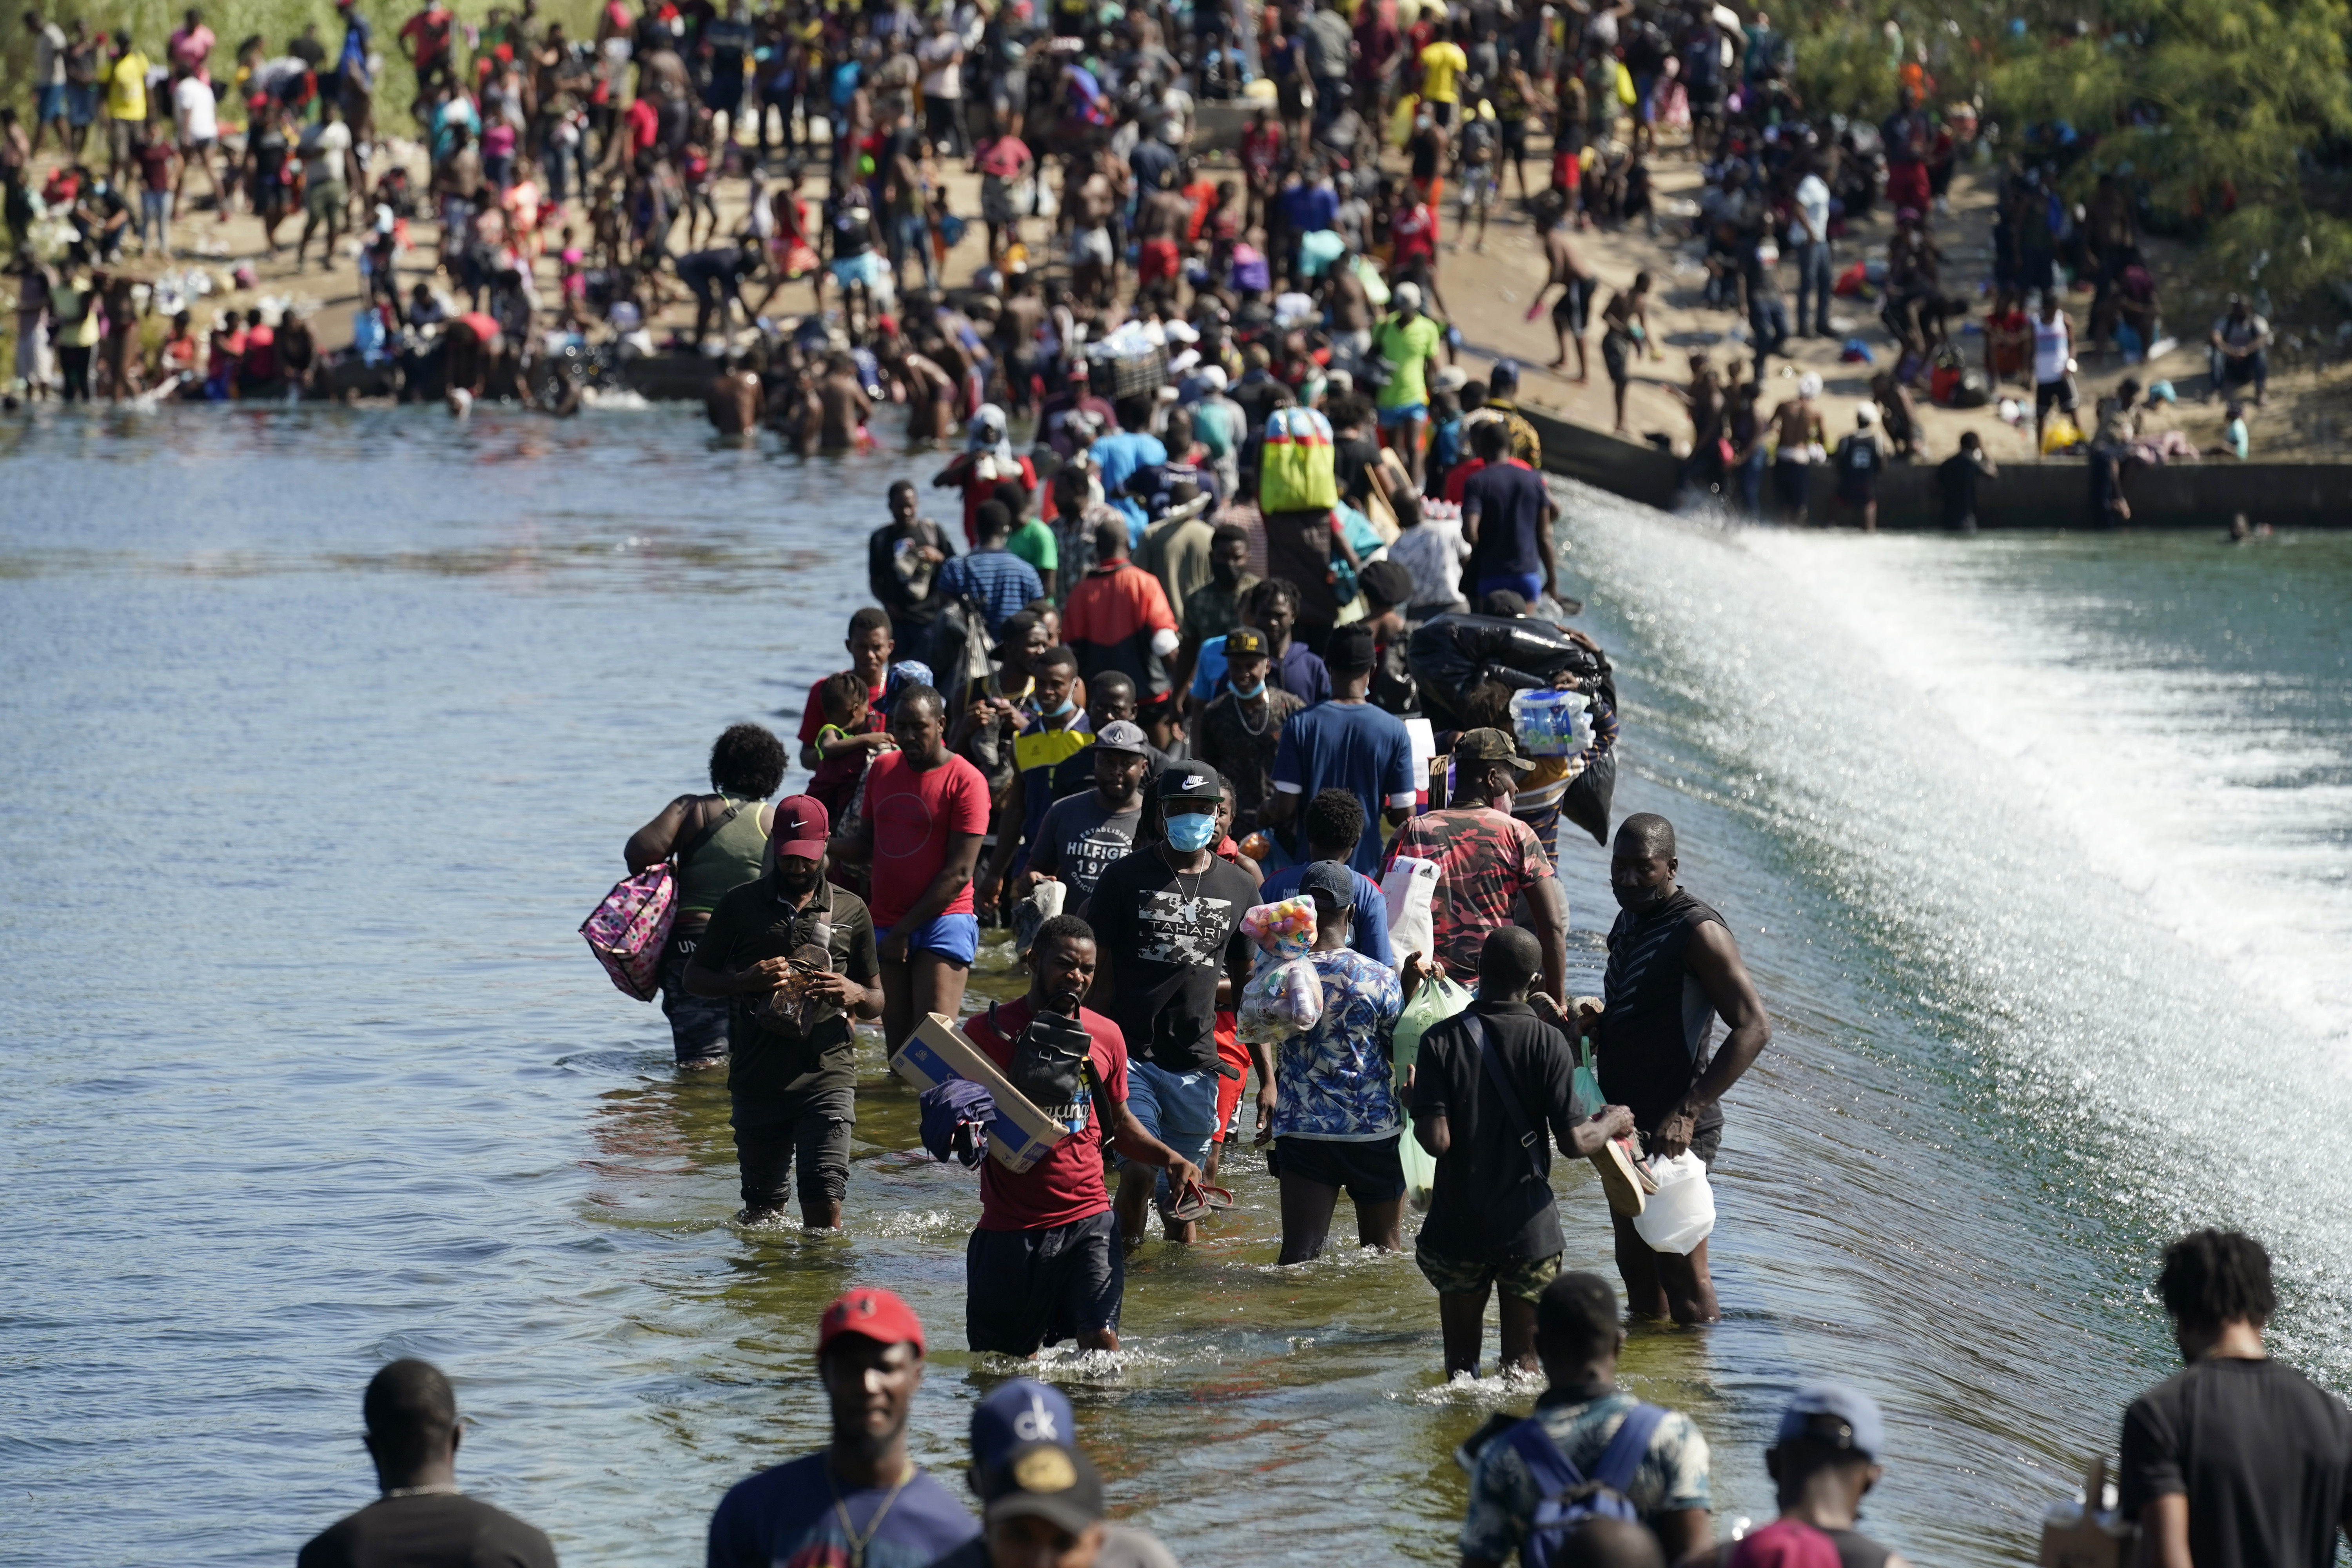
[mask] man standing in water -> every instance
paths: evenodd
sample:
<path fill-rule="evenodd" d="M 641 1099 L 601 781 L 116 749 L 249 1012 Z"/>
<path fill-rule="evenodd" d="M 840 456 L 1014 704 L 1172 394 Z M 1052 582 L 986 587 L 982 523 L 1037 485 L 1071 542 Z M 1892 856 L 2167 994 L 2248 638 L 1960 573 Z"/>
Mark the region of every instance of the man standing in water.
<path fill-rule="evenodd" d="M 846 1185 L 851 1130 L 856 1122 L 853 1017 L 871 1020 L 884 1009 L 874 925 L 862 900 L 825 880 L 828 814 L 814 797 L 797 795 L 777 803 L 772 867 L 765 877 L 729 892 L 713 914 L 684 978 L 695 994 L 731 999 L 730 1028 L 735 1044 L 729 1081 L 746 1224 L 781 1214 L 796 1161 L 803 1222 L 811 1229 L 838 1229 Z"/>
<path fill-rule="evenodd" d="M 856 1289 L 833 1301 L 820 1320 L 816 1365 L 830 1405 L 831 1438 L 826 1449 L 751 1476 L 730 1489 L 712 1517 L 708 1535 L 706 1568 L 769 1568 L 786 1563 L 845 1563 L 865 1568 L 924 1568 L 980 1535 L 980 1524 L 949 1489 L 914 1463 L 907 1450 L 906 1431 L 911 1403 L 924 1377 L 925 1341 L 920 1321 L 901 1299 L 887 1290 Z"/>
<path fill-rule="evenodd" d="M 877 759 L 867 771 L 864 808 L 848 826 L 832 837 L 831 852 L 841 858 L 870 865 L 871 909 L 877 931 L 884 994 L 883 1020 L 887 1049 L 895 1054 L 928 1013 L 958 1016 L 979 939 L 971 883 L 991 810 L 990 788 L 977 767 L 945 746 L 944 706 L 938 691 L 926 684 L 903 689 L 892 703 L 889 730 L 899 749 Z"/>
<path fill-rule="evenodd" d="M 456 1483 L 455 1458 L 461 1435 L 453 1391 L 442 1372 L 422 1360 L 402 1359 L 385 1365 L 370 1382 L 363 1399 L 364 1441 L 378 1474 L 380 1500 L 341 1521 L 309 1542 L 298 1555 L 298 1568 L 357 1568 L 361 1564 L 461 1565 L 465 1568 L 555 1568 L 556 1555 L 543 1532 L 494 1507 L 464 1496 Z"/>
<path fill-rule="evenodd" d="M 1625 819 L 1613 842 L 1611 879 L 1622 912 L 1608 935 L 1603 1011 L 1581 1016 L 1595 1042 L 1600 1087 L 1610 1102 L 1630 1108 L 1648 1155 L 1671 1158 L 1691 1151 L 1711 1168 L 1722 1139 L 1721 1099 L 1756 1060 L 1769 1040 L 1769 1023 L 1723 917 L 1679 887 L 1674 826 L 1661 816 L 1640 814 Z M 1704 1240 L 1687 1256 L 1654 1251 L 1626 1216 L 1612 1210 L 1616 1258 L 1633 1314 L 1688 1324 L 1719 1319 Z M 1706 1040 L 1716 1016 L 1730 1031 L 1710 1058 Z"/>

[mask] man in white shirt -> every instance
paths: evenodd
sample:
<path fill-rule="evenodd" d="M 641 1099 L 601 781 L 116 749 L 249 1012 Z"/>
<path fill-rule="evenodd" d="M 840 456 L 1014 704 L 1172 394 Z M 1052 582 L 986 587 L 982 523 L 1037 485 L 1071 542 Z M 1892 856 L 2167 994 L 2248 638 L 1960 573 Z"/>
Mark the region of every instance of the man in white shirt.
<path fill-rule="evenodd" d="M 343 231 L 349 203 L 345 167 L 352 143 L 350 130 L 341 121 L 340 102 L 330 100 L 321 105 L 321 118 L 304 132 L 299 147 L 304 162 L 306 223 L 297 247 L 295 268 L 299 271 L 311 236 L 323 223 L 327 230 L 320 260 L 322 269 L 331 268 L 335 242 Z"/>
<path fill-rule="evenodd" d="M 38 156 L 44 132 L 54 124 L 60 147 L 71 147 L 65 64 L 67 39 L 62 26 L 28 9 L 23 20 L 35 39 L 35 63 L 32 79 L 36 97 L 35 122 L 30 156 Z"/>
<path fill-rule="evenodd" d="M 1829 230 L 1830 191 L 1815 168 L 1808 166 L 1795 191 L 1795 213 L 1790 231 L 1791 251 L 1797 270 L 1795 334 L 1801 338 L 1810 334 L 1825 338 L 1832 336 L 1828 316 L 1833 279 Z M 1815 300 L 1811 313 L 1808 314 L 1808 295 Z"/>
<path fill-rule="evenodd" d="M 184 211 L 184 187 L 190 169 L 201 167 L 215 201 L 219 221 L 226 222 L 230 202 L 217 167 L 218 139 L 215 93 L 210 86 L 194 74 L 193 68 L 184 64 L 173 67 L 172 102 L 182 162 L 174 184 L 173 205 Z"/>
<path fill-rule="evenodd" d="M 934 149 L 951 154 L 964 152 L 961 74 L 965 52 L 961 39 L 954 32 L 951 16 L 944 10 L 933 14 L 929 35 L 916 47 L 924 103 L 926 137 Z"/>

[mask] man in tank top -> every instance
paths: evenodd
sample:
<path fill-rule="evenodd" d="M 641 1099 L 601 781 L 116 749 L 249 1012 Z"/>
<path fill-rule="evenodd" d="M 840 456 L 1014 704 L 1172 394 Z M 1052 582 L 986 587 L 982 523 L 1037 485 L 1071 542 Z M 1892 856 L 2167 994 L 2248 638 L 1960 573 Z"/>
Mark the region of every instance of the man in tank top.
<path fill-rule="evenodd" d="M 1595 1042 L 1599 1086 L 1609 1102 L 1631 1108 L 1646 1155 L 1671 1159 L 1691 1151 L 1711 1168 L 1722 1137 L 1721 1099 L 1769 1042 L 1769 1023 L 1722 916 L 1678 886 L 1675 829 L 1663 816 L 1643 813 L 1625 819 L 1613 843 L 1611 878 L 1622 912 L 1609 933 L 1603 1009 L 1580 1017 Z M 1687 1256 L 1654 1251 L 1628 1218 L 1612 1211 L 1617 1263 L 1634 1314 L 1687 1323 L 1715 1321 L 1719 1316 L 1704 1240 Z M 1711 1058 L 1707 1037 L 1717 1016 L 1730 1030 Z"/>
<path fill-rule="evenodd" d="M 659 969 L 664 1011 L 671 1025 L 676 1062 L 684 1070 L 706 1070 L 727 1066 L 730 1051 L 730 1015 L 727 1001 L 688 994 L 683 984 L 684 972 L 719 901 L 728 891 L 761 877 L 773 809 L 761 804 L 781 785 L 787 761 L 782 741 L 761 725 L 732 725 L 715 742 L 709 764 L 713 794 L 680 795 L 629 838 L 624 856 L 632 875 L 675 857 L 676 913 Z"/>

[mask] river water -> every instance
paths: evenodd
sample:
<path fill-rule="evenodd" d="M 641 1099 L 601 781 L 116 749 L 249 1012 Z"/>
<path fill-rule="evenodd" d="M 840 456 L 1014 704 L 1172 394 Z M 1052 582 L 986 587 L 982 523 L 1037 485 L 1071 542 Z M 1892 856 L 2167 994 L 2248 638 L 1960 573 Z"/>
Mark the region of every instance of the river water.
<path fill-rule="evenodd" d="M 0 433 L 0 847 L 14 973 L 0 1006 L 13 1082 L 0 1107 L 0 1561 L 275 1561 L 373 1490 L 357 1436 L 360 1386 L 388 1356 L 427 1355 L 458 1380 L 468 1487 L 545 1526 L 574 1563 L 692 1562 L 709 1508 L 731 1479 L 817 1443 L 824 1421 L 809 1363 L 815 1310 L 852 1281 L 900 1289 L 932 1324 L 936 1352 L 914 1426 L 920 1458 L 952 1469 L 970 1404 L 1008 1369 L 956 1349 L 974 1177 L 915 1155 L 911 1106 L 868 1046 L 845 1234 L 739 1230 L 723 1089 L 674 1078 L 660 1016 L 612 989 L 574 935 L 636 824 L 697 779 L 710 736 L 738 719 L 790 724 L 863 593 L 861 544 L 897 460 L 813 465 L 714 443 L 686 410 L 551 423 L 493 415 L 186 412 L 41 420 Z M 2280 1347 L 2339 1388 L 2352 1384 L 2352 536 L 1928 539 L 1724 531 L 1570 489 L 1570 578 L 1620 668 L 1627 731 L 1619 805 L 1675 818 L 1687 884 L 1726 911 L 1778 1023 L 1774 1050 L 1732 1097 L 1714 1253 L 1727 1320 L 1711 1331 L 1636 1331 L 1624 1366 L 1633 1387 L 1693 1412 L 1715 1446 L 1718 1517 L 1771 1513 L 1759 1450 L 1790 1384 L 1831 1373 L 1870 1387 L 1889 1409 L 1895 1449 L 1873 1527 L 1924 1563 L 2029 1558 L 2036 1518 L 2170 1355 L 2147 1284 L 2161 1239 L 2189 1220 L 2248 1223 L 2273 1243 L 2289 1288 Z M 1433 1299 L 1408 1258 L 1357 1255 L 1279 1269 L 1271 1184 L 1244 1155 L 1237 1209 L 1187 1254 L 1150 1245 L 1130 1275 L 1122 1355 L 1050 1360 L 1125 1512 L 1194 1563 L 1448 1561 L 1465 1489 L 1451 1447 L 1526 1388 L 1440 1385 Z M 1594 989 L 1610 906 L 1597 848 L 1565 857 L 1580 986 Z M 1584 1169 L 1561 1175 L 1571 1264 L 1607 1269 L 1605 1208 Z"/>

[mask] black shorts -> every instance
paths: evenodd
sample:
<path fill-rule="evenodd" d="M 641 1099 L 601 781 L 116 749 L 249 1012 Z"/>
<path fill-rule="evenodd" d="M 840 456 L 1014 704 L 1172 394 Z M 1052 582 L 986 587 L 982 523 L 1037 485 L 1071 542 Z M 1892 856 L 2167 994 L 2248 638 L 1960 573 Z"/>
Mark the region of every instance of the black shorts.
<path fill-rule="evenodd" d="M 1527 154 L 1528 125 L 1527 121 L 1505 121 L 1500 122 L 1500 142 L 1504 155 L 1515 161 L 1523 160 Z"/>
<path fill-rule="evenodd" d="M 734 1095 L 731 1118 L 740 1172 L 740 1194 L 747 1208 L 772 1208 L 784 1205 L 794 1163 L 798 1166 L 797 1194 L 803 1205 L 812 1206 L 842 1201 L 846 1190 L 849 1146 L 856 1120 L 854 1088 L 843 1087 L 798 1095 Z"/>
<path fill-rule="evenodd" d="M 1629 335 L 1612 329 L 1604 332 L 1601 343 L 1602 356 L 1606 372 L 1612 384 L 1622 387 L 1631 382 L 1629 356 L 1633 341 Z"/>
<path fill-rule="evenodd" d="M 1550 315 L 1556 329 L 1580 338 L 1587 333 L 1592 286 L 1589 280 L 1572 278 L 1566 283 L 1563 292 L 1552 306 Z"/>
<path fill-rule="evenodd" d="M 1451 127 L 1454 118 L 1455 106 L 1453 102 L 1429 101 L 1426 105 L 1430 110 L 1433 123 L 1440 128 Z"/>
<path fill-rule="evenodd" d="M 967 1345 L 973 1352 L 1028 1357 L 1046 1345 L 1075 1339 L 1079 1332 L 1117 1328 L 1123 1299 L 1123 1259 L 1114 1212 L 1108 1211 L 1063 1226 L 1030 1230 L 975 1230 L 967 1241 Z"/>
<path fill-rule="evenodd" d="M 2053 405 L 2071 416 L 2078 408 L 2074 381 L 2066 376 L 2056 381 L 2037 384 L 2035 391 L 2035 410 L 2037 418 L 2044 416 Z"/>
<path fill-rule="evenodd" d="M 1267 1169 L 1278 1178 L 1294 1177 L 1344 1190 L 1358 1204 L 1400 1200 L 1407 1190 L 1401 1161 L 1399 1134 L 1379 1140 L 1361 1142 L 1284 1137 L 1276 1139 L 1268 1152 Z"/>

